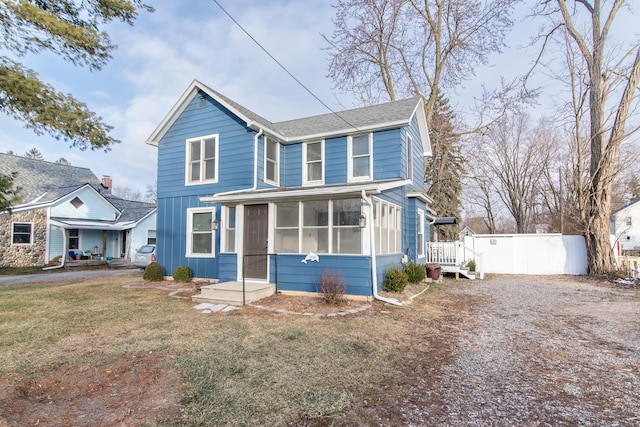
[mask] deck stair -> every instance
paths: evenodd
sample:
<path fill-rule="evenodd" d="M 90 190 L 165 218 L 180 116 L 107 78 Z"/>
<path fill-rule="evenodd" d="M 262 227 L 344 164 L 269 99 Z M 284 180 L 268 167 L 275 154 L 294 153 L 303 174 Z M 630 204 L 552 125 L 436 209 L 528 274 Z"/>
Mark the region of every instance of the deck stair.
<path fill-rule="evenodd" d="M 192 301 L 196 302 L 219 303 L 223 303 L 233 305 L 243 305 L 243 282 L 223 282 L 200 287 L 201 293 L 192 297 Z M 275 285 L 267 283 L 245 282 L 245 290 L 244 303 L 248 304 L 272 295 L 275 293 Z"/>
<path fill-rule="evenodd" d="M 470 280 L 476 280 L 476 273 L 471 271 L 466 267 L 458 265 L 441 265 L 442 273 L 454 273 L 457 280 L 462 276 Z"/>

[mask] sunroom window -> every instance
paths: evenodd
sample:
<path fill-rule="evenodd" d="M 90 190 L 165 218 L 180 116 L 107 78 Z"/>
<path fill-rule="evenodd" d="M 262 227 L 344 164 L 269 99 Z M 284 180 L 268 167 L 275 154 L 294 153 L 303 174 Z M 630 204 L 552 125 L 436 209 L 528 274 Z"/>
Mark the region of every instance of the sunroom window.
<path fill-rule="evenodd" d="M 303 202 L 302 252 L 329 253 L 328 236 L 329 225 L 328 220 L 329 216 L 328 201 L 315 201 Z"/>
<path fill-rule="evenodd" d="M 332 235 L 333 241 L 332 252 L 346 254 L 360 254 L 362 250 L 361 227 L 360 229 L 359 224 L 361 213 L 361 199 L 348 199 L 346 200 L 333 200 L 333 207 Z"/>

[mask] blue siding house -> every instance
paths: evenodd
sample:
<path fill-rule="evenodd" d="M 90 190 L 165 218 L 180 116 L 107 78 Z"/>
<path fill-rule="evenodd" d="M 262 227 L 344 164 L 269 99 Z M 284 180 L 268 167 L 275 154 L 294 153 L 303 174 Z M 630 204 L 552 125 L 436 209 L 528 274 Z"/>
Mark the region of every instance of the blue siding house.
<path fill-rule="evenodd" d="M 424 156 L 432 155 L 422 99 L 415 98 L 323 115 L 274 123 L 245 108 L 198 81 L 193 81 L 146 142 L 158 148 L 157 258 L 167 276 L 178 266 L 190 265 L 196 278 L 216 279 L 222 282 L 276 283 L 280 292 L 315 292 L 323 272 L 330 270 L 342 277 L 347 286 L 347 294 L 367 297 L 378 296 L 387 268 L 405 261 L 425 262 L 425 243 L 428 239 L 431 200 L 424 193 Z"/>

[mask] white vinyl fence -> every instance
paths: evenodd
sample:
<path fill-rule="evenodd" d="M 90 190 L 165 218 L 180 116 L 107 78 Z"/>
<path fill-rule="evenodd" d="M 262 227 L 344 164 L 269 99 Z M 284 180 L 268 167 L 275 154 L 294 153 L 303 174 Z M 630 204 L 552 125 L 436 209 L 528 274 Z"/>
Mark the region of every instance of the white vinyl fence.
<path fill-rule="evenodd" d="M 545 275 L 558 275 L 562 274 L 575 275 L 585 275 L 587 271 L 587 256 L 585 239 L 581 236 L 567 236 L 559 234 L 503 234 L 499 235 L 475 235 L 465 237 L 463 248 L 463 262 L 474 258 L 471 251 L 482 256 L 482 269 L 484 273 Z"/>

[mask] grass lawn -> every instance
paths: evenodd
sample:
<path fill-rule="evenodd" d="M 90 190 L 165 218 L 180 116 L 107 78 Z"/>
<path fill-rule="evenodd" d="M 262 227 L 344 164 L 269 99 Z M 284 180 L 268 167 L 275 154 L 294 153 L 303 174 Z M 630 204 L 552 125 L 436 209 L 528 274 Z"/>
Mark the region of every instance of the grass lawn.
<path fill-rule="evenodd" d="M 366 410 L 361 410 L 357 420 L 344 418 L 348 408 L 365 408 L 378 400 L 386 400 L 385 391 L 400 368 L 410 364 L 413 350 L 424 345 L 430 319 L 440 315 L 437 308 L 438 289 L 434 288 L 419 298 L 408 308 L 395 308 L 378 304 L 361 314 L 328 318 L 277 314 L 248 307 L 226 314 L 205 315 L 195 310 L 191 301 L 168 297 L 168 291 L 124 288 L 133 278 L 113 278 L 42 285 L 0 286 L 0 390 L 0 425 L 32 425 L 40 421 L 45 425 L 83 425 L 82 420 L 105 425 L 119 422 L 123 425 L 328 425 L 340 415 L 347 425 L 367 425 Z"/>

